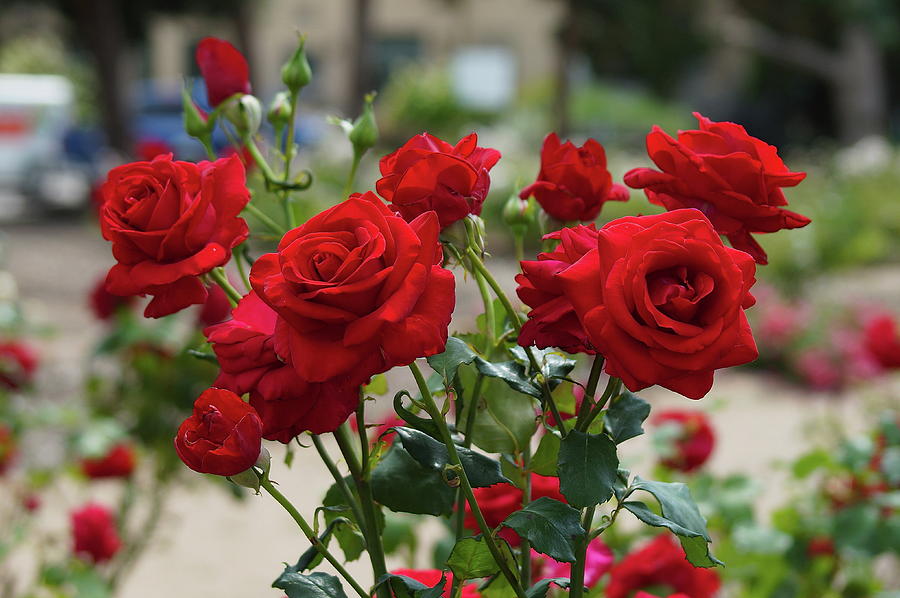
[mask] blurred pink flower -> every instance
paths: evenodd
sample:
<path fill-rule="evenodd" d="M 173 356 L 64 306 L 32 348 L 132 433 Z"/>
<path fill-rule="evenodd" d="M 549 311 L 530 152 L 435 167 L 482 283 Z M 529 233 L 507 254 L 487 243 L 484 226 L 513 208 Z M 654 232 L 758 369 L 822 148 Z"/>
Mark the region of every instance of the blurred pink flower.
<path fill-rule="evenodd" d="M 612 566 L 614 561 L 613 551 L 599 538 L 595 538 L 588 546 L 586 554 L 584 584 L 591 589 Z M 534 565 L 535 580 L 551 578 L 570 578 L 571 564 L 559 562 L 547 556 L 532 550 L 532 558 Z"/>

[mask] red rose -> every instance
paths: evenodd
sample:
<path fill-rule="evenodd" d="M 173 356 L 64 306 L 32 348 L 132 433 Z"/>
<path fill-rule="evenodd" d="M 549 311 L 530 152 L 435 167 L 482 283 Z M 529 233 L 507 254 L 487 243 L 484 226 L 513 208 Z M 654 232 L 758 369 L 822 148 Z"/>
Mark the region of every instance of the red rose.
<path fill-rule="evenodd" d="M 200 41 L 196 49 L 195 58 L 206 86 L 209 106 L 215 107 L 236 93 L 247 94 L 251 93 L 251 87 L 249 79 L 249 69 L 245 58 L 235 47 L 228 42 L 217 38 L 207 37 Z"/>
<path fill-rule="evenodd" d="M 677 435 L 672 440 L 673 454 L 667 456 L 661 461 L 665 466 L 680 471 L 689 472 L 698 468 L 707 461 L 715 446 L 715 434 L 707 416 L 702 411 L 670 409 L 657 413 L 653 419 L 653 423 L 658 426 L 674 426 L 677 430 Z"/>
<path fill-rule="evenodd" d="M 146 138 L 139 141 L 135 148 L 135 155 L 139 161 L 150 161 L 158 156 L 168 154 L 174 153 L 174 151 L 166 141 L 155 138 Z"/>
<path fill-rule="evenodd" d="M 198 323 L 206 327 L 223 322 L 229 315 L 232 307 L 228 297 L 222 288 L 219 285 L 215 284 L 208 287 L 208 296 L 201 309 L 198 315 Z"/>
<path fill-rule="evenodd" d="M 828 536 L 817 536 L 810 539 L 807 545 L 807 555 L 812 558 L 818 556 L 831 556 L 835 555 L 835 546 L 833 541 Z"/>
<path fill-rule="evenodd" d="M 4 475 L 14 461 L 17 454 L 17 443 L 12 431 L 7 425 L 0 424 L 0 475 Z"/>
<path fill-rule="evenodd" d="M 440 266 L 442 259 L 437 218 L 430 211 L 408 223 L 392 213 L 372 192 L 353 197 L 325 211 L 283 236 L 277 252 L 261 256 L 253 265 L 250 277 L 254 291 L 279 314 L 275 327 L 275 351 L 289 361 L 301 378 L 311 382 L 337 381 L 355 385 L 364 383 L 370 376 L 444 350 L 455 299 L 453 273 Z"/>
<path fill-rule="evenodd" d="M 665 586 L 677 592 L 693 598 L 712 598 L 720 586 L 718 574 L 714 570 L 695 567 L 687 561 L 683 549 L 666 535 L 660 535 L 640 549 L 627 555 L 611 569 L 609 582 L 605 594 L 606 598 L 627 598 L 636 591 L 657 586 Z"/>
<path fill-rule="evenodd" d="M 523 505 L 523 491 L 516 486 L 506 483 L 502 483 L 491 486 L 473 489 L 474 494 L 487 524 L 491 528 L 496 528 L 512 513 L 521 509 Z M 532 501 L 542 497 L 548 497 L 562 502 L 566 502 L 559 489 L 559 478 L 532 474 L 531 479 L 531 489 Z M 477 522 L 466 502 L 464 526 L 475 533 L 481 533 Z M 504 528 L 499 535 L 505 539 L 513 546 L 518 546 L 520 539 L 514 531 L 508 528 Z"/>
<path fill-rule="evenodd" d="M 13 391 L 31 383 L 38 364 L 38 358 L 32 348 L 21 342 L 12 340 L 0 343 L 0 383 Z"/>
<path fill-rule="evenodd" d="M 435 587 L 441 580 L 443 575 L 445 578 L 444 590 L 442 594 L 443 598 L 450 598 L 450 592 L 452 587 L 453 577 L 451 572 L 443 572 L 439 570 L 427 569 L 428 570 L 405 569 L 396 569 L 391 571 L 392 574 L 399 575 L 413 579 L 429 587 Z M 477 585 L 473 583 L 462 585 L 460 598 L 479 598 L 480 594 L 477 590 Z"/>
<path fill-rule="evenodd" d="M 606 359 L 606 373 L 622 379 L 628 390 L 635 391 L 657 384 L 691 398 L 702 398 L 712 386 L 714 370 L 750 362 L 757 357 L 757 350 L 744 311 L 755 302 L 749 291 L 754 282 L 755 264 L 747 253 L 726 247 L 703 214 L 697 210 L 687 209 L 649 216 L 619 218 L 599 229 L 597 246 L 556 276 L 579 318 L 591 343 Z"/>
<path fill-rule="evenodd" d="M 612 177 L 607 169 L 606 156 L 603 146 L 594 139 L 589 139 L 579 148 L 570 141 L 561 144 L 559 136 L 554 132 L 547 135 L 543 143 L 541 154 L 541 167 L 536 181 L 519 192 L 523 200 L 533 195 L 547 214 L 559 221 L 591 221 L 595 219 L 606 201 L 627 201 L 630 193 L 626 187 L 612 183 Z"/>
<path fill-rule="evenodd" d="M 104 506 L 94 503 L 89 503 L 80 509 L 71 513 L 71 521 L 74 544 L 73 551 L 76 555 L 87 557 L 94 563 L 101 563 L 109 560 L 117 553 L 121 546 L 121 542 L 117 531 L 113 514 Z"/>
<path fill-rule="evenodd" d="M 376 184 L 377 191 L 406 221 L 411 221 L 423 213 L 433 210 L 437 213 L 441 230 L 470 214 L 479 214 L 490 187 L 489 171 L 502 156 L 499 151 L 489 148 L 477 147 L 477 135 L 473 133 L 465 137 L 453 146 L 426 132 L 413 137 L 397 150 L 381 159 L 380 166 L 382 177 Z"/>
<path fill-rule="evenodd" d="M 806 173 L 789 171 L 777 153 L 777 148 L 749 135 L 742 126 L 729 122 L 714 122 L 695 112 L 701 130 L 679 131 L 677 142 L 655 125 L 647 137 L 648 155 L 662 172 L 647 168 L 635 169 L 625 174 L 625 183 L 632 188 L 644 188 L 649 200 L 670 210 L 687 207 L 700 209 L 710 220 L 717 231 L 728 238 L 734 248 L 749 252 L 758 263 L 767 264 L 766 253 L 750 234 L 803 227 L 811 222 L 808 218 L 783 208 L 787 203 L 781 188 L 795 186 L 805 178 Z"/>
<path fill-rule="evenodd" d="M 104 238 L 112 242 L 113 255 L 118 262 L 108 273 L 106 284 L 109 292 L 118 295 L 149 294 L 155 296 L 144 312 L 145 317 L 161 317 L 207 300 L 208 292 L 198 276 L 228 262 L 233 248 L 248 237 L 247 223 L 238 216 L 249 200 L 243 167 L 237 157 L 196 164 L 173 161 L 169 155 L 151 161 L 127 164 L 111 170 L 102 189 L 104 200 L 101 210 L 101 228 Z"/>
<path fill-rule="evenodd" d="M 28 493 L 23 497 L 22 501 L 22 505 L 28 512 L 33 513 L 37 511 L 42 506 L 42 501 L 39 495 L 32 493 Z"/>
<path fill-rule="evenodd" d="M 80 466 L 84 475 L 91 479 L 110 478 L 122 478 L 131 476 L 135 466 L 135 451 L 130 445 L 121 443 L 114 446 L 104 455 L 100 457 L 82 459 Z"/>
<path fill-rule="evenodd" d="M 561 283 L 556 275 L 577 261 L 597 245 L 597 231 L 592 223 L 589 227 L 581 225 L 547 234 L 544 238 L 558 240 L 559 244 L 553 251 L 538 254 L 537 261 L 520 261 L 523 273 L 516 276 L 518 284 L 517 293 L 520 299 L 532 309 L 518 337 L 518 343 L 523 346 L 535 345 L 540 348 L 558 347 L 570 353 L 596 353 L 569 300 L 564 293 Z"/>
<path fill-rule="evenodd" d="M 866 325 L 864 331 L 864 345 L 866 349 L 877 361 L 883 368 L 888 369 L 900 368 L 900 333 L 898 329 L 896 320 L 891 315 L 884 315 L 871 319 Z"/>
<path fill-rule="evenodd" d="M 226 476 L 234 475 L 245 471 L 255 464 L 261 451 L 262 424 L 255 410 L 229 390 L 210 388 L 202 393 L 194 403 L 193 414 L 181 424 L 175 439 L 175 447 L 179 457 L 188 467 L 198 472 Z"/>
<path fill-rule="evenodd" d="M 634 598 L 659 598 L 657 595 L 642 591 L 638 591 L 634 596 Z M 678 593 L 674 594 L 670 594 L 667 598 L 692 598 L 692 597 L 682 593 Z"/>
<path fill-rule="evenodd" d="M 134 296 L 121 296 L 110 293 L 106 288 L 106 282 L 105 278 L 100 278 L 90 294 L 90 306 L 95 316 L 100 320 L 107 321 L 121 309 L 125 309 L 134 304 Z"/>
<path fill-rule="evenodd" d="M 355 409 L 359 400 L 359 386 L 334 382 L 314 383 L 303 380 L 290 365 L 286 365 L 290 354 L 279 357 L 275 350 L 276 313 L 258 297 L 254 291 L 243 298 L 233 312 L 232 319 L 208 328 L 204 331 L 216 354 L 221 368 L 215 386 L 228 389 L 238 394 L 250 393 L 250 403 L 256 410 L 263 423 L 263 438 L 287 443 L 305 430 L 318 434 L 334 431 Z"/>

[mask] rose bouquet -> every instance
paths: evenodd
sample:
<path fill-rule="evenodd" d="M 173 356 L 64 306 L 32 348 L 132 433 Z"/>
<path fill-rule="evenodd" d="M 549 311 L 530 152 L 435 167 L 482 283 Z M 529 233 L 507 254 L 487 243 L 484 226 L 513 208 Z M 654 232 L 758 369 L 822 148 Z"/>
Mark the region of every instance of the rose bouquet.
<path fill-rule="evenodd" d="M 294 172 L 294 124 L 300 92 L 312 77 L 302 43 L 281 71 L 286 90 L 277 95 L 266 115 L 275 143 L 261 148 L 263 107 L 251 91 L 244 57 L 224 41 L 208 38 L 198 46 L 197 58 L 207 89 L 208 113 L 185 92 L 185 129 L 205 145 L 211 160 L 197 164 L 175 161 L 170 154 L 114 168 L 101 190 L 100 227 L 116 258 L 104 288 L 117 295 L 150 295 L 144 316 L 159 318 L 207 301 L 213 284 L 222 288 L 231 304 L 230 318 L 204 329 L 207 345 L 193 351 L 197 357 L 218 362 L 219 374 L 175 433 L 176 453 L 188 467 L 271 495 L 292 517 L 311 547 L 272 584 L 292 598 L 303 597 L 488 596 L 543 597 L 557 585 L 576 597 L 605 586 L 610 597 L 661 584 L 692 596 L 710 596 L 718 585 L 715 573 L 699 570 L 721 564 L 710 551 L 706 523 L 685 484 L 650 481 L 619 467 L 617 445 L 641 434 L 651 406 L 633 393 L 657 385 L 696 400 L 711 390 L 715 370 L 751 362 L 758 352 L 744 311 L 752 306 L 756 267 L 767 259 L 753 235 L 802 226 L 809 220 L 788 210 L 782 188 L 798 184 L 805 175 L 788 170 L 774 149 L 733 123 L 717 123 L 698 115 L 700 129 L 681 132 L 676 140 L 655 128 L 648 137 L 648 152 L 659 171 L 641 167 L 625 175 L 625 181 L 668 212 L 617 219 L 598 228 L 592 223 L 606 201 L 624 201 L 629 191 L 612 181 L 602 145 L 592 139 L 579 147 L 551 133 L 544 142 L 538 179 L 506 204 L 503 215 L 514 234 L 520 237 L 537 216 L 531 196 L 555 225 L 544 237 L 544 251 L 521 263 L 517 292 L 526 314 L 489 270 L 481 212 L 500 151 L 482 146 L 474 133 L 453 144 L 423 132 L 379 160 L 380 178 L 353 194 L 359 163 L 378 140 L 371 95 L 356 121 L 341 121 L 354 152 L 344 192 L 330 207 L 300 223 L 297 206 L 313 181 L 310 171 Z M 453 546 L 436 571 L 387 570 L 383 538 L 384 510 L 442 517 L 454 532 Z M 294 442 L 314 449 L 335 478 L 321 511 L 301 513 L 273 480 L 290 473 L 273 464 L 262 441 Z M 675 535 L 681 545 L 661 536 L 644 550 L 667 555 L 667 564 L 642 583 L 641 555 L 612 566 L 601 537 L 624 512 Z M 394 420 L 373 443 L 366 430 L 377 423 L 368 407 L 382 373 L 408 367 L 414 385 L 393 395 Z M 477 330 L 450 335 L 458 281 L 473 278 L 484 303 Z M 211 141 L 217 125 L 233 140 L 235 154 L 217 159 Z M 343 565 L 366 553 L 372 577 L 357 580 Z M 335 574 L 313 571 L 326 560 Z M 278 213 L 260 198 L 275 195 Z M 248 188 L 246 154 L 255 169 Z"/>

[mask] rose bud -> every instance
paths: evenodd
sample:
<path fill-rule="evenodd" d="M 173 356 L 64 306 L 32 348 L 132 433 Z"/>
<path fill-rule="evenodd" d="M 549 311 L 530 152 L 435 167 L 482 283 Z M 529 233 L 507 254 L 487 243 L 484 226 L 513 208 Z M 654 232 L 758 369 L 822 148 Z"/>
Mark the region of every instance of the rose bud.
<path fill-rule="evenodd" d="M 0 341 L 0 384 L 11 390 L 16 390 L 31 383 L 38 365 L 38 356 L 30 346 L 22 342 L 14 340 Z"/>
<path fill-rule="evenodd" d="M 715 445 L 715 434 L 707 416 L 702 411 L 670 409 L 657 413 L 653 419 L 653 423 L 657 426 L 671 427 L 674 431 L 671 441 L 671 453 L 664 456 L 661 463 L 669 468 L 685 472 L 694 471 L 705 463 L 712 453 Z"/>
<path fill-rule="evenodd" d="M 255 464 L 261 452 L 262 422 L 254 409 L 233 392 L 224 389 L 210 388 L 202 393 L 194 403 L 193 415 L 182 423 L 175 438 L 175 447 L 179 457 L 190 468 L 197 472 L 228 476 L 243 472 Z"/>
<path fill-rule="evenodd" d="M 356 156 L 362 156 L 367 150 L 371 148 L 377 143 L 379 133 L 373 109 L 374 92 L 365 96 L 362 114 L 355 120 L 349 133 L 348 138 L 352 145 Z"/>
<path fill-rule="evenodd" d="M 298 46 L 296 50 L 288 62 L 283 65 L 281 72 L 282 81 L 291 93 L 295 94 L 302 88 L 309 84 L 311 80 L 312 74 L 305 50 L 306 36 L 300 36 Z"/>
<path fill-rule="evenodd" d="M 87 477 L 92 479 L 113 478 L 125 478 L 131 475 L 135 467 L 135 453 L 133 448 L 127 444 L 120 443 L 113 446 L 106 454 L 99 457 L 82 459 L 80 465 L 82 473 Z"/>

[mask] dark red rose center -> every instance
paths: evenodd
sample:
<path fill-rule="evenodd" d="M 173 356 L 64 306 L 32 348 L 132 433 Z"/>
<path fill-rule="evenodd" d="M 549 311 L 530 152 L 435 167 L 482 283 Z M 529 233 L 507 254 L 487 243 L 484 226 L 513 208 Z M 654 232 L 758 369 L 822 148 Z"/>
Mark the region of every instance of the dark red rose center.
<path fill-rule="evenodd" d="M 331 281 L 343 263 L 343 256 L 336 255 L 335 253 L 323 253 L 316 253 L 312 258 L 312 267 L 317 274 L 319 279 L 323 281 Z"/>
<path fill-rule="evenodd" d="M 683 322 L 691 322 L 695 317 L 703 299 L 711 293 L 714 287 L 714 281 L 709 275 L 703 272 L 689 272 L 686 266 L 678 266 L 652 272 L 647 278 L 647 285 L 648 293 L 652 303 L 664 314 L 676 320 Z"/>

